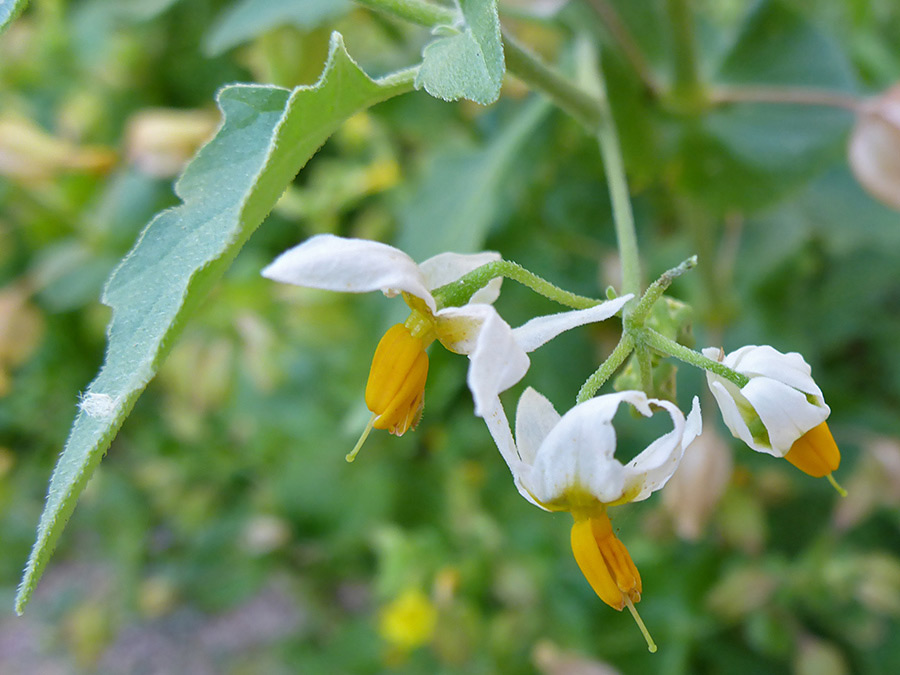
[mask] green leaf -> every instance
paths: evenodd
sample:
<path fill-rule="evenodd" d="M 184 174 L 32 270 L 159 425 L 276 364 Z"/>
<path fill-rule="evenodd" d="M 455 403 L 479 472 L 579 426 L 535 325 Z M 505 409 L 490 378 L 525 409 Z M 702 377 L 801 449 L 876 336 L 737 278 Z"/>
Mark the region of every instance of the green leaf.
<path fill-rule="evenodd" d="M 496 220 L 499 188 L 519 150 L 532 135 L 550 110 L 550 105 L 542 98 L 535 98 L 527 104 L 493 141 L 484 148 L 460 150 L 439 155 L 434 159 L 423 180 L 407 202 L 400 215 L 401 227 L 399 246 L 415 259 L 421 260 L 443 251 L 452 251 L 464 253 L 482 250 L 489 229 Z"/>
<path fill-rule="evenodd" d="M 0 32 L 2 32 L 18 15 L 28 5 L 28 0 L 0 0 Z"/>
<path fill-rule="evenodd" d="M 425 47 L 423 54 L 423 61 L 415 83 L 417 89 L 423 88 L 433 96 L 449 101 L 465 98 L 484 105 L 492 103 L 498 98 L 505 67 L 496 0 L 459 0 L 462 22 L 461 26 L 440 26 L 435 31 L 442 36 Z"/>
<path fill-rule="evenodd" d="M 22 613 L 81 492 L 141 392 L 151 380 L 185 320 L 227 268 L 251 233 L 259 226 L 294 176 L 346 118 L 383 100 L 411 90 L 415 71 L 408 70 L 373 81 L 349 58 L 340 35 L 335 32 L 325 69 L 318 83 L 290 90 L 262 85 L 231 85 L 221 90 L 217 100 L 225 119 L 216 136 L 199 152 L 175 186 L 183 205 L 159 213 L 142 233 L 134 247 L 109 278 L 102 301 L 113 308 L 105 364 L 84 395 L 68 440 L 53 474 L 35 542 L 16 598 L 16 611 Z"/>
<path fill-rule="evenodd" d="M 688 129 L 682 144 L 686 187 L 704 201 L 720 210 L 737 207 L 752 210 L 771 204 L 828 166 L 829 159 L 842 159 L 844 136 L 854 118 L 846 111 L 821 107 L 775 104 L 750 104 L 740 103 L 719 108 Z M 768 0 L 757 4 L 747 17 L 735 42 L 722 59 L 715 79 L 718 84 L 734 87 L 759 85 L 764 86 L 815 87 L 836 91 L 852 91 L 856 85 L 853 71 L 839 44 L 800 15 L 780 2 Z"/>
<path fill-rule="evenodd" d="M 317 27 L 332 19 L 345 13 L 351 6 L 347 0 L 239 0 L 234 3 L 220 16 L 204 41 L 204 52 L 210 56 L 217 56 L 274 28 L 284 25 L 292 25 L 304 30 L 309 30 Z"/>

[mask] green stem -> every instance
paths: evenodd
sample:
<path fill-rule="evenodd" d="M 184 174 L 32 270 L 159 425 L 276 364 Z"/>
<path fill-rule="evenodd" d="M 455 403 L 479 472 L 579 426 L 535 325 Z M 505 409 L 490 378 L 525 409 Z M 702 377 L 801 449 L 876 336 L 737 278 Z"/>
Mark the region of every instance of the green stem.
<path fill-rule="evenodd" d="M 373 9 L 389 13 L 413 23 L 430 27 L 443 24 L 444 25 L 451 24 L 458 19 L 458 13 L 449 8 L 433 4 L 424 0 L 356 0 L 357 3 Z"/>
<path fill-rule="evenodd" d="M 460 306 L 468 302 L 474 293 L 485 286 L 494 278 L 503 277 L 514 280 L 541 295 L 564 306 L 576 309 L 585 309 L 602 303 L 603 301 L 575 294 L 562 289 L 511 261 L 501 260 L 488 263 L 468 273 L 457 280 L 433 290 L 432 293 L 440 307 Z"/>
<path fill-rule="evenodd" d="M 650 394 L 653 390 L 652 365 L 650 349 L 643 345 L 638 345 L 635 350 L 637 357 L 638 366 L 640 373 L 641 387 L 645 393 Z"/>
<path fill-rule="evenodd" d="M 597 136 L 604 165 L 612 205 L 614 222 L 622 268 L 622 294 L 631 293 L 638 297 L 641 287 L 641 275 L 636 231 L 620 144 L 611 110 L 608 102 L 602 68 L 598 64 L 599 55 L 587 39 L 579 39 L 576 45 L 578 57 L 579 79 L 585 89 L 594 95 L 598 101 L 601 115 L 600 122 L 595 131 Z"/>
<path fill-rule="evenodd" d="M 610 355 L 582 386 L 576 398 L 576 405 L 591 399 L 599 389 L 625 361 L 634 349 L 634 340 L 630 333 L 624 333 L 616 347 Z"/>
<path fill-rule="evenodd" d="M 819 106 L 839 108 L 858 113 L 863 107 L 864 100 L 855 95 L 833 90 L 804 87 L 769 86 L 716 87 L 709 92 L 709 101 L 713 106 L 734 103 L 756 103 Z"/>
<path fill-rule="evenodd" d="M 677 266 L 663 273 L 645 292 L 629 315 L 628 320 L 630 326 L 641 326 L 655 304 L 674 280 L 697 265 L 697 255 L 687 259 Z"/>
<path fill-rule="evenodd" d="M 589 3 L 598 15 L 613 38 L 619 45 L 625 57 L 649 91 L 655 95 L 659 94 L 661 88 L 640 46 L 627 26 L 622 20 L 612 3 L 608 0 L 589 0 Z"/>
<path fill-rule="evenodd" d="M 680 344 L 649 328 L 644 328 L 639 330 L 641 342 L 651 347 L 664 355 L 673 357 L 695 366 L 712 372 L 732 382 L 741 388 L 749 382 L 749 378 L 742 374 L 729 368 L 720 362 L 710 359 L 702 354 Z"/>
<path fill-rule="evenodd" d="M 600 124 L 602 104 L 596 97 L 589 94 L 524 48 L 515 38 L 504 32 L 504 48 L 507 70 L 532 88 L 544 94 L 558 107 L 570 115 L 587 128 L 593 131 Z"/>
<path fill-rule="evenodd" d="M 667 0 L 667 10 L 672 31 L 675 63 L 675 78 L 673 90 L 676 99 L 690 103 L 699 102 L 702 98 L 703 92 L 699 78 L 697 63 L 693 19 L 691 12 L 689 0 Z"/>

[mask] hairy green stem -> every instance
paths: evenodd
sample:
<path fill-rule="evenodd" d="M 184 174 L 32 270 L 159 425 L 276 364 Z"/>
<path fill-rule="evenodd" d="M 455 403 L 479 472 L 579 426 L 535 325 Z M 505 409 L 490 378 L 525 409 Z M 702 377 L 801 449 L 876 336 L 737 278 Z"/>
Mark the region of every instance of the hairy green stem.
<path fill-rule="evenodd" d="M 537 293 L 564 306 L 576 309 L 585 309 L 602 303 L 604 301 L 575 294 L 560 288 L 516 263 L 503 260 L 488 263 L 468 273 L 457 280 L 433 290 L 432 293 L 440 307 L 460 306 L 468 302 L 474 293 L 485 286 L 494 278 L 505 277 L 520 283 Z"/>
<path fill-rule="evenodd" d="M 649 314 L 655 304 L 674 280 L 697 265 L 697 255 L 687 259 L 675 267 L 662 274 L 645 292 L 628 316 L 629 326 L 640 326 Z"/>
<path fill-rule="evenodd" d="M 650 350 L 645 345 L 638 345 L 635 350 L 640 376 L 641 386 L 644 392 L 650 394 L 653 388 L 652 367 L 652 363 Z"/>
<path fill-rule="evenodd" d="M 631 334 L 625 332 L 614 350 L 595 372 L 590 376 L 580 389 L 576 398 L 576 405 L 591 399 L 600 388 L 615 372 L 625 361 L 634 349 L 634 340 Z"/>
<path fill-rule="evenodd" d="M 712 372 L 732 382 L 741 388 L 749 382 L 749 378 L 717 361 L 710 359 L 702 354 L 680 344 L 649 328 L 641 328 L 640 333 L 640 338 L 643 343 L 664 355 L 673 357 L 692 365 Z"/>

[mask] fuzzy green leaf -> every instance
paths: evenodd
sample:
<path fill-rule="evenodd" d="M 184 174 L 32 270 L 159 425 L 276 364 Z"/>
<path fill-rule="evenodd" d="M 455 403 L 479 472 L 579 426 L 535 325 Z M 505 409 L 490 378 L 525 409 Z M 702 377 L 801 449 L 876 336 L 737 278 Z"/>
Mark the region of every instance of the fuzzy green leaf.
<path fill-rule="evenodd" d="M 28 4 L 28 0 L 0 0 L 0 33 L 4 30 Z"/>
<path fill-rule="evenodd" d="M 437 29 L 441 36 L 425 47 L 423 54 L 423 62 L 415 83 L 417 89 L 423 88 L 433 96 L 449 101 L 465 98 L 484 105 L 492 103 L 498 98 L 505 67 L 496 0 L 459 0 L 462 25 L 451 27 L 442 26 Z"/>
<path fill-rule="evenodd" d="M 134 247 L 109 278 L 102 301 L 113 309 L 105 363 L 84 395 L 67 443 L 53 474 L 35 542 L 16 599 L 16 611 L 22 613 L 83 488 L 142 391 L 152 379 L 185 320 L 227 268 L 245 242 L 271 210 L 289 182 L 346 118 L 379 102 L 412 89 L 414 69 L 373 81 L 349 58 L 340 35 L 334 33 L 324 73 L 316 84 L 289 90 L 273 86 L 235 85 L 222 88 L 217 99 L 225 119 L 216 136 L 197 154 L 175 187 L 184 204 L 158 214 L 142 233 Z"/>

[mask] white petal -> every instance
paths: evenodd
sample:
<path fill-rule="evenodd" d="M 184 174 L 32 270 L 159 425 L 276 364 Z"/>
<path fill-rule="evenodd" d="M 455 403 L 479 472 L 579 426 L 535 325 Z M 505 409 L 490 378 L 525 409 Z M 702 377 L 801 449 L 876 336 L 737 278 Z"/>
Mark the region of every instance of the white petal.
<path fill-rule="evenodd" d="M 724 422 L 733 435 L 741 440 L 754 450 L 760 452 L 778 457 L 782 456 L 770 446 L 755 441 L 739 410 L 736 399 L 745 400 L 736 385 L 707 371 L 707 380 L 711 391 L 719 406 Z"/>
<path fill-rule="evenodd" d="M 768 431 L 771 447 L 782 457 L 788 452 L 795 441 L 808 431 L 826 420 L 831 411 L 827 405 L 817 406 L 808 401 L 805 394 L 787 385 L 766 377 L 755 377 L 740 390 L 757 413 Z"/>
<path fill-rule="evenodd" d="M 513 476 L 515 485 L 523 497 L 533 504 L 542 508 L 534 499 L 523 486 L 523 482 L 531 472 L 531 467 L 527 466 L 520 459 L 510 429 L 509 423 L 499 397 L 494 396 L 483 402 L 482 416 L 495 443 L 501 455 L 507 464 Z"/>
<path fill-rule="evenodd" d="M 575 406 L 564 415 L 543 441 L 534 460 L 534 469 L 525 486 L 538 500 L 547 503 L 554 501 L 573 488 L 585 490 L 598 500 L 605 503 L 616 501 L 623 494 L 625 474 L 622 464 L 614 459 L 616 436 L 611 421 L 622 401 L 636 402 L 646 415 L 650 414 L 649 406 L 645 405 L 646 398 L 641 392 L 621 392 L 597 397 Z"/>
<path fill-rule="evenodd" d="M 698 397 L 696 395 L 692 401 L 692 407 L 691 411 L 687 417 L 685 424 L 684 435 L 682 440 L 682 444 L 685 450 L 698 437 L 702 434 L 702 421 L 701 410 Z"/>
<path fill-rule="evenodd" d="M 625 466 L 626 478 L 625 493 L 629 495 L 631 501 L 643 501 L 653 492 L 663 487 L 675 472 L 687 447 L 699 434 L 702 425 L 698 398 L 694 397 L 691 411 L 686 422 L 681 412 L 674 404 L 663 400 L 649 399 L 652 404 L 665 408 L 669 413 L 673 423 L 673 430 L 657 439 Z M 631 497 L 632 490 L 638 491 Z"/>
<path fill-rule="evenodd" d="M 482 252 L 473 254 L 442 253 L 426 260 L 419 266 L 423 274 L 427 288 L 431 290 L 449 283 L 458 279 L 464 275 L 490 262 L 501 260 L 500 254 L 495 252 Z M 502 277 L 497 277 L 473 295 L 470 302 L 489 304 L 493 303 L 499 295 L 502 281 Z"/>
<path fill-rule="evenodd" d="M 752 377 L 757 376 L 767 377 L 804 392 L 821 398 L 822 393 L 811 376 L 811 368 L 798 352 L 782 353 L 767 345 L 744 347 L 725 359 L 726 364 L 742 373 Z M 731 366 L 730 361 L 734 361 L 735 365 Z"/>
<path fill-rule="evenodd" d="M 523 393 L 519 400 L 516 415 L 516 443 L 522 461 L 529 465 L 534 463 L 536 454 L 542 442 L 561 418 L 549 400 L 530 386 Z"/>
<path fill-rule="evenodd" d="M 454 311 L 484 315 L 474 348 L 469 356 L 470 360 L 467 381 L 475 403 L 475 415 L 483 416 L 485 403 L 521 380 L 527 372 L 530 362 L 527 355 L 514 340 L 512 330 L 509 326 L 490 305 L 469 305 Z M 449 310 L 441 310 L 441 315 L 445 316 Z"/>
<path fill-rule="evenodd" d="M 286 251 L 262 271 L 262 275 L 273 280 L 305 287 L 344 292 L 359 293 L 380 290 L 390 296 L 405 291 L 424 300 L 431 310 L 435 311 L 435 302 L 427 288 L 424 276 L 414 261 L 400 250 L 382 243 L 367 240 L 344 238 L 326 234 L 312 237 L 301 244 Z"/>
<path fill-rule="evenodd" d="M 487 317 L 496 314 L 496 310 L 489 306 L 478 304 L 444 308 L 439 310 L 435 313 L 437 338 L 445 348 L 455 353 L 469 355 L 475 350 L 483 324 Z"/>
<path fill-rule="evenodd" d="M 531 352 L 538 348 L 563 332 L 585 324 L 602 321 L 615 315 L 633 295 L 629 294 L 587 309 L 568 311 L 534 318 L 522 326 L 515 329 L 514 333 L 517 341 L 526 352 Z"/>

